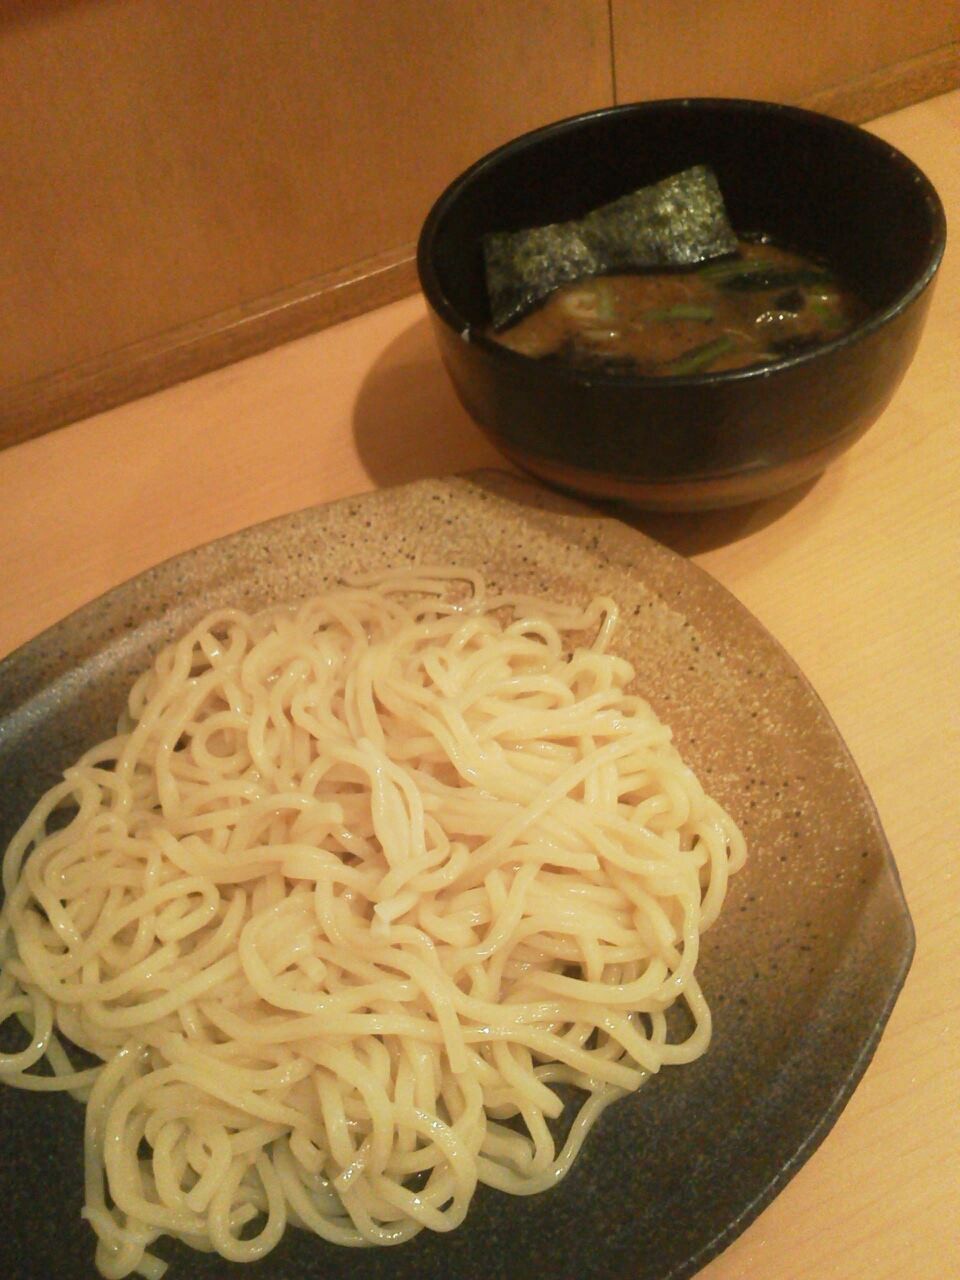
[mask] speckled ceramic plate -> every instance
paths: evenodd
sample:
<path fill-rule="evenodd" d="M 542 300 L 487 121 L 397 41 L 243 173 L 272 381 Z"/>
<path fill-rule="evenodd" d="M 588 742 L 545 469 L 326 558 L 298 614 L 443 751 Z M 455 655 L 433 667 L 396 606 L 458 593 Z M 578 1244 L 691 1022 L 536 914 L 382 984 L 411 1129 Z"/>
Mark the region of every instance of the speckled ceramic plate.
<path fill-rule="evenodd" d="M 245 1270 L 164 1242 L 171 1280 L 203 1278 L 453 1280 L 676 1280 L 693 1275 L 759 1213 L 822 1140 L 863 1074 L 903 981 L 914 949 L 912 927 L 890 852 L 862 779 L 820 701 L 784 651 L 727 592 L 697 568 L 625 526 L 496 472 L 469 478 L 427 481 L 307 511 L 256 527 L 161 565 L 78 612 L 0 663 L 0 837 L 5 842 L 36 796 L 83 748 L 111 731 L 127 686 L 160 645 L 215 604 L 258 605 L 311 593 L 337 574 L 414 558 L 458 560 L 480 566 L 503 584 L 580 600 L 597 591 L 617 596 L 627 620 L 620 639 L 654 708 L 673 726 L 679 748 L 745 829 L 750 864 L 734 881 L 722 919 L 706 938 L 700 973 L 715 1014 L 715 1038 L 708 1055 L 691 1066 L 665 1071 L 637 1094 L 606 1111 L 569 1177 L 552 1192 L 521 1200 L 481 1188 L 465 1226 L 445 1237 L 425 1233 L 397 1250 L 340 1250 L 293 1229 L 265 1262 Z M 70 1099 L 0 1089 L 0 1273 L 5 1279 L 93 1277 L 93 1239 L 80 1217 L 82 1112 Z"/>

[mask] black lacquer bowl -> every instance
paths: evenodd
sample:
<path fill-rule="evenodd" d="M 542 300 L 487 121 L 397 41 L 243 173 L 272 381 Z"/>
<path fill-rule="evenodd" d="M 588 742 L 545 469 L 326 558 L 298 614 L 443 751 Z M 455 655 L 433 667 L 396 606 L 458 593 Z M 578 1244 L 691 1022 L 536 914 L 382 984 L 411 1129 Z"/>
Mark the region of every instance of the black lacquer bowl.
<path fill-rule="evenodd" d="M 112 730 L 130 684 L 161 646 L 217 606 L 255 607 L 311 594 L 338 576 L 405 562 L 449 560 L 481 568 L 498 588 L 583 603 L 594 593 L 610 594 L 622 607 L 616 649 L 634 663 L 639 686 L 672 729 L 680 752 L 745 831 L 749 861 L 733 880 L 721 918 L 705 936 L 697 973 L 714 1015 L 714 1042 L 697 1063 L 667 1070 L 604 1113 L 567 1178 L 548 1193 L 521 1199 L 481 1187 L 463 1226 L 445 1236 L 428 1232 L 397 1248 L 358 1250 L 336 1247 L 294 1228 L 261 1263 L 244 1267 L 161 1240 L 156 1251 L 171 1263 L 169 1280 L 687 1280 L 734 1239 L 779 1191 L 827 1134 L 870 1060 L 910 965 L 915 938 L 894 862 L 863 780 L 822 703 L 785 651 L 723 587 L 691 564 L 627 526 L 516 477 L 485 473 L 467 478 L 423 481 L 283 517 L 169 561 L 86 606 L 0 663 L 0 849 L 61 769 Z M 0 1084 L 0 1276 L 5 1280 L 95 1280 L 93 1234 L 81 1218 L 83 1109 L 66 1096 L 23 1094 Z"/>
<path fill-rule="evenodd" d="M 425 220 L 418 245 L 418 269 L 442 357 L 463 406 L 508 458 L 552 484 L 593 497 L 620 498 L 654 509 L 697 509 L 751 501 L 789 489 L 817 475 L 877 420 L 914 357 L 946 238 L 944 210 L 933 186 L 913 163 L 893 147 L 862 129 L 816 113 L 781 105 L 731 99 L 680 99 L 610 108 L 572 118 L 522 136 L 481 159 L 446 188 Z M 484 336 L 489 317 L 481 244 L 483 234 L 573 219 L 629 191 L 701 162 L 714 168 L 737 232 L 765 232 L 779 242 L 827 261 L 870 307 L 868 317 L 848 334 L 811 351 L 752 369 L 667 377 L 587 371 L 514 353 Z"/>

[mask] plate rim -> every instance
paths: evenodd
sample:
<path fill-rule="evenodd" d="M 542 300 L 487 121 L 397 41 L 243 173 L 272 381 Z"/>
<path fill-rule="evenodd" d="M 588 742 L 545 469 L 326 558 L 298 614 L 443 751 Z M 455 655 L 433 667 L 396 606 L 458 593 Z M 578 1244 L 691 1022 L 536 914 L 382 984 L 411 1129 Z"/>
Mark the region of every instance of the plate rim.
<path fill-rule="evenodd" d="M 457 475 L 408 482 L 393 488 L 409 490 L 461 484 L 484 489 L 498 497 L 532 507 L 533 511 L 601 522 L 625 531 L 652 556 L 665 558 L 668 570 L 682 564 L 685 575 L 692 575 L 709 599 L 748 629 L 775 653 L 778 661 L 803 687 L 858 791 L 882 854 L 882 867 L 875 876 L 865 908 L 881 888 L 892 895 L 897 906 L 896 921 L 903 933 L 898 953 L 900 962 L 885 991 L 885 998 L 868 1035 L 859 1044 L 846 1072 L 837 1080 L 832 1099 L 792 1155 L 776 1167 L 751 1200 L 692 1253 L 663 1273 L 663 1280 L 688 1280 L 736 1239 L 779 1194 L 824 1141 L 860 1083 L 874 1055 L 909 972 L 916 951 L 916 933 L 900 874 L 873 796 L 848 745 L 821 695 L 783 644 L 732 591 L 701 566 L 609 512 L 546 489 L 531 479 L 486 467 Z M 390 490 L 379 489 L 271 517 L 171 556 L 116 584 L 15 648 L 0 661 L 0 758 L 5 748 L 5 731 L 10 715 L 23 707 L 21 676 L 39 651 L 48 661 L 25 701 L 40 704 L 53 679 L 64 679 L 124 643 L 108 629 L 87 631 L 85 624 L 102 616 L 105 604 L 122 604 L 126 597 L 165 579 L 184 563 L 199 564 L 230 545 L 248 542 L 276 527 L 309 520 L 316 513 L 363 503 Z M 172 610 L 162 605 L 146 619 L 140 619 L 131 634 L 139 635 L 144 627 L 157 629 L 154 647 L 166 641 L 162 626 Z M 68 640 L 79 633 L 89 636 L 79 667 Z"/>

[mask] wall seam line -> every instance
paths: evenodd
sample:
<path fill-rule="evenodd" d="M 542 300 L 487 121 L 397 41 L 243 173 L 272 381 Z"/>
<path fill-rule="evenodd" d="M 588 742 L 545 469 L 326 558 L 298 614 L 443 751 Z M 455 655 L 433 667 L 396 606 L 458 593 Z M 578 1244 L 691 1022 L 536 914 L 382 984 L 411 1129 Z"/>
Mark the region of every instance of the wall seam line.
<path fill-rule="evenodd" d="M 610 62 L 610 71 L 612 98 L 613 105 L 619 105 L 617 82 L 615 46 L 615 29 L 613 5 L 615 0 L 607 0 Z"/>

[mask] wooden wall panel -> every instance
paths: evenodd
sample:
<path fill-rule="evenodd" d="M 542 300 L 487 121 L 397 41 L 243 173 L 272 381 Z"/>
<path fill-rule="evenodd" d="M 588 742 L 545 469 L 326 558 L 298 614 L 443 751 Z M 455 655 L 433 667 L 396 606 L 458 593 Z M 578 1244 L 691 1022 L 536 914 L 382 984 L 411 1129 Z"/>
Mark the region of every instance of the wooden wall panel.
<path fill-rule="evenodd" d="M 960 4 L 952 0 L 670 0 L 612 0 L 616 92 L 619 102 L 670 96 L 740 96 L 799 102 L 874 76 L 895 65 L 936 52 L 960 37 Z M 943 77 L 956 76 L 956 62 L 947 60 Z M 669 13 L 669 40 L 662 34 Z M 952 86 L 948 80 L 938 85 L 940 92 Z"/>
<path fill-rule="evenodd" d="M 78 0 L 74 3 L 25 0 L 0 7 L 0 388 L 25 383 L 412 243 L 432 197 L 460 168 L 500 141 L 551 118 L 606 103 L 612 95 L 608 11 L 599 0 L 290 0 L 190 0 Z"/>
<path fill-rule="evenodd" d="M 958 0 L 803 0 L 284 0 L 2 0 L 0 24 L 0 447 L 311 331 L 414 290 L 413 240 L 433 196 L 465 165 L 499 142 L 546 121 L 611 102 L 675 94 L 727 93 L 805 101 L 846 118 L 864 119 L 955 85 Z"/>

